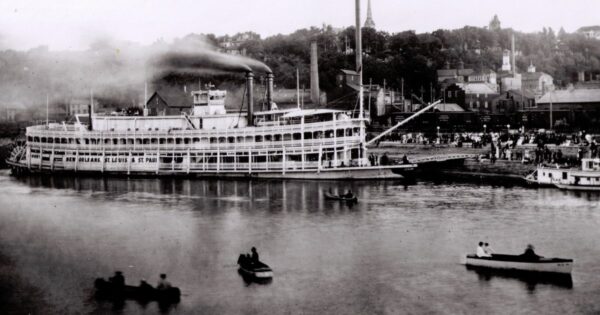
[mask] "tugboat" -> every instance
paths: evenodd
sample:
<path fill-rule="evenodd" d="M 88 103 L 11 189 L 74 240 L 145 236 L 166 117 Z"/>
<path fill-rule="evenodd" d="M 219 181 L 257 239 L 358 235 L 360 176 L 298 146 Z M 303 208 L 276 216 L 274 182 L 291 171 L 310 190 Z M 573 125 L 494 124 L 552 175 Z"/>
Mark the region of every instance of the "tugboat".
<path fill-rule="evenodd" d="M 582 159 L 580 168 L 571 168 L 539 166 L 534 173 L 528 175 L 525 179 L 528 183 L 540 186 L 553 186 L 567 190 L 596 191 L 600 191 L 600 158 L 586 158 Z"/>

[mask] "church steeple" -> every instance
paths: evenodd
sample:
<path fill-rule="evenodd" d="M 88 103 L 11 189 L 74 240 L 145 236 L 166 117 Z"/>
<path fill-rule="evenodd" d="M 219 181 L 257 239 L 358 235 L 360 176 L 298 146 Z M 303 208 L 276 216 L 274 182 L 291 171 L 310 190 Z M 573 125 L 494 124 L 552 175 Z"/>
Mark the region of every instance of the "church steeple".
<path fill-rule="evenodd" d="M 372 17 L 371 2 L 372 1 L 368 0 L 367 15 L 367 17 L 364 26 L 366 28 L 375 28 L 375 23 Z"/>

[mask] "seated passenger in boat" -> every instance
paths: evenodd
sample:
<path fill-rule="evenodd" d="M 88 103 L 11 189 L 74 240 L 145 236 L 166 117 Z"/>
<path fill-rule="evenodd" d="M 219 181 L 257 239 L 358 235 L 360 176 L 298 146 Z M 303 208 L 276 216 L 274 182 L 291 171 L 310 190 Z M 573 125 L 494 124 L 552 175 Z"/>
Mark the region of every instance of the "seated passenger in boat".
<path fill-rule="evenodd" d="M 476 256 L 479 257 L 491 257 L 491 255 L 486 253 L 484 248 L 484 244 L 483 242 L 479 242 L 478 246 L 476 250 Z"/>
<path fill-rule="evenodd" d="M 160 277 L 160 279 L 157 285 L 156 289 L 161 290 L 165 290 L 171 288 L 171 283 L 167 280 L 166 279 L 166 274 L 161 274 Z"/>
<path fill-rule="evenodd" d="M 521 257 L 530 260 L 537 260 L 541 258 L 542 256 L 537 255 L 534 251 L 534 246 L 530 244 L 528 244 L 526 249 L 524 253 L 519 256 Z"/>
<path fill-rule="evenodd" d="M 348 191 L 345 195 L 341 196 L 349 199 L 350 199 L 354 198 L 354 194 L 353 194 L 352 190 L 348 190 Z"/>
<path fill-rule="evenodd" d="M 153 291 L 154 289 L 150 284 L 149 285 L 145 279 L 143 279 L 140 281 L 139 288 L 144 294 L 145 294 Z"/>
<path fill-rule="evenodd" d="M 125 279 L 121 271 L 115 271 L 115 275 L 114 276 L 109 278 L 109 282 L 115 286 L 118 287 L 124 287 L 125 285 Z"/>
<path fill-rule="evenodd" d="M 494 252 L 492 248 L 489 245 L 489 243 L 485 243 L 484 246 L 484 252 L 489 255 L 492 256 Z"/>
<path fill-rule="evenodd" d="M 254 263 L 258 263 L 259 261 L 259 255 L 255 247 L 252 247 L 251 252 L 252 252 L 251 261 Z"/>

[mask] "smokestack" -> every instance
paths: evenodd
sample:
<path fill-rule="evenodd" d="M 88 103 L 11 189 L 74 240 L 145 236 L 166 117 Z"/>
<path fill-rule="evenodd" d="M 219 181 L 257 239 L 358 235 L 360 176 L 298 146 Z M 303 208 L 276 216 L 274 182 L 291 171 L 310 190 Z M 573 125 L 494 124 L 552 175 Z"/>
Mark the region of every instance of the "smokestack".
<path fill-rule="evenodd" d="M 267 96 L 266 94 L 267 102 L 267 106 L 268 106 L 267 110 L 271 110 L 272 109 L 273 87 L 274 76 L 272 73 L 268 73 L 267 76 Z"/>
<path fill-rule="evenodd" d="M 254 76 L 252 72 L 247 72 L 246 78 L 247 80 L 247 95 L 248 103 L 247 101 L 248 113 L 247 118 L 248 122 L 248 126 L 252 126 L 254 125 L 253 108 L 253 84 Z"/>
<path fill-rule="evenodd" d="M 310 67 L 311 91 L 311 101 L 316 105 L 320 105 L 320 92 L 319 83 L 318 64 L 317 45 L 316 41 L 311 41 L 311 63 Z"/>
<path fill-rule="evenodd" d="M 92 112 L 92 106 L 90 103 L 88 106 L 88 115 L 89 119 L 88 130 L 91 131 L 93 130 Z"/>
<path fill-rule="evenodd" d="M 516 77 L 517 69 L 516 70 L 516 65 L 515 46 L 515 38 L 513 33 L 511 41 L 512 63 L 512 65 L 513 77 Z"/>

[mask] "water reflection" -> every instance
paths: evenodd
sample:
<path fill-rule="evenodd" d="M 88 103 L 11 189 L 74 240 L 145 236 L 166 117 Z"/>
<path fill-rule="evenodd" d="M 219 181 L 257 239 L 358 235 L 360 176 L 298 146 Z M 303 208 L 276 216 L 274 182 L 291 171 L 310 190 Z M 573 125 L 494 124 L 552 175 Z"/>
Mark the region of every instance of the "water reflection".
<path fill-rule="evenodd" d="M 266 207 L 257 207 L 273 213 L 281 212 L 285 213 L 298 211 L 305 212 L 327 211 L 330 215 L 332 210 L 343 211 L 362 208 L 355 203 L 343 201 L 325 200 L 324 193 L 330 190 L 337 194 L 342 194 L 351 190 L 358 196 L 359 202 L 370 199 L 371 187 L 377 187 L 384 192 L 390 187 L 402 186 L 405 191 L 415 182 L 399 181 L 370 181 L 366 182 L 314 181 L 303 182 L 280 180 L 263 180 L 249 181 L 186 179 L 176 178 L 129 178 L 107 177 L 83 177 L 67 176 L 63 177 L 30 175 L 16 178 L 17 180 L 34 188 L 46 188 L 91 193 L 91 197 L 104 198 L 108 197 L 118 200 L 172 203 L 176 205 L 182 202 L 191 202 L 193 210 L 197 211 L 222 210 L 224 206 L 231 203 L 265 203 Z M 204 202 L 209 202 L 214 206 L 206 207 Z M 194 199 L 202 199 L 203 202 L 193 202 Z M 103 195 L 95 196 L 96 192 Z M 249 207 L 251 212 L 255 207 Z"/>
<path fill-rule="evenodd" d="M 182 290 L 183 296 L 175 311 L 184 314 L 198 313 L 227 314 L 331 313 L 350 314 L 408 312 L 413 313 L 523 313 L 523 304 L 540 313 L 584 313 L 595 306 L 590 292 L 598 292 L 600 280 L 596 257 L 600 256 L 597 202 L 555 189 L 534 189 L 449 182 L 438 184 L 430 182 L 377 181 L 359 182 L 260 180 L 244 181 L 159 178 L 105 178 L 29 176 L 17 178 L 2 176 L 0 180 L 0 245 L 9 245 L 7 252 L 18 258 L 20 270 L 65 311 L 60 313 L 110 313 L 139 314 L 173 310 L 160 310 L 157 303 L 86 301 L 92 294 L 92 277 L 105 275 L 115 270 L 124 270 L 131 280 L 166 272 Z M 578 290 L 564 290 L 573 287 L 572 280 L 540 279 L 494 273 L 471 272 L 457 266 L 458 255 L 474 245 L 472 240 L 493 240 L 495 249 L 514 253 L 532 241 L 546 254 L 578 258 L 577 272 L 587 275 L 577 283 Z M 259 285 L 236 274 L 235 257 L 252 246 L 260 248 L 262 257 L 275 269 L 277 278 L 267 285 Z M 351 189 L 360 201 L 351 207 L 338 201 L 325 200 L 324 194 L 330 190 L 341 193 Z M 63 290 L 56 292 L 57 282 Z"/>
<path fill-rule="evenodd" d="M 572 276 L 569 274 L 557 274 L 541 273 L 521 271 L 484 268 L 466 265 L 466 269 L 476 273 L 480 282 L 492 282 L 495 278 L 502 279 L 512 279 L 520 281 L 525 285 L 527 292 L 534 293 L 538 285 L 550 285 L 561 288 L 568 289 L 572 289 L 573 285 Z"/>

